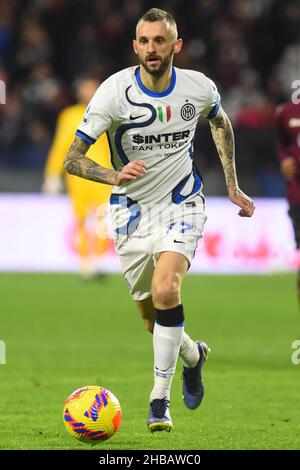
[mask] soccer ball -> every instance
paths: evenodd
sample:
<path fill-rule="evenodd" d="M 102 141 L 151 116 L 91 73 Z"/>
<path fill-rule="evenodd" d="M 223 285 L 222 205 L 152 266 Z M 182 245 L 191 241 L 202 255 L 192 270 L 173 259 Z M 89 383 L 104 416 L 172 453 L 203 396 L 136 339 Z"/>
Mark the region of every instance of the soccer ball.
<path fill-rule="evenodd" d="M 64 423 L 67 430 L 71 436 L 83 442 L 94 443 L 108 439 L 114 435 L 120 426 L 122 415 L 120 404 L 117 398 L 108 390 L 99 386 L 85 386 L 74 391 L 68 398 L 65 404 L 63 414 Z"/>

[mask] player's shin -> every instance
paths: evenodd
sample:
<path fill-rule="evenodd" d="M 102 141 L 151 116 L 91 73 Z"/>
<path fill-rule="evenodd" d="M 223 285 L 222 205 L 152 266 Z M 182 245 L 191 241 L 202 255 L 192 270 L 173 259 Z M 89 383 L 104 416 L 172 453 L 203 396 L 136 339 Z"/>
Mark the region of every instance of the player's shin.
<path fill-rule="evenodd" d="M 156 309 L 157 313 L 157 319 L 155 323 L 153 335 L 154 359 L 154 387 L 150 396 L 150 402 L 155 399 L 161 399 L 165 397 L 170 401 L 170 390 L 173 377 L 175 372 L 183 330 L 184 315 L 182 305 L 178 305 L 177 307 L 169 309 L 163 310 Z"/>

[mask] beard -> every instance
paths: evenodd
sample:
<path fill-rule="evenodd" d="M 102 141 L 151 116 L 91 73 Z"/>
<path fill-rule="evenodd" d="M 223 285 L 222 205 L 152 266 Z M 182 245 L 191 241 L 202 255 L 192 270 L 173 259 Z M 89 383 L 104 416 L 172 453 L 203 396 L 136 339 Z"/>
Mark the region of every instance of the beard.
<path fill-rule="evenodd" d="M 153 54 L 153 56 L 150 56 L 145 59 L 143 59 L 139 54 L 139 59 L 140 63 L 147 72 L 148 73 L 153 76 L 157 78 L 161 77 L 163 75 L 170 65 L 172 61 L 174 53 L 172 49 L 170 54 L 163 59 L 162 60 L 160 56 Z M 149 60 L 151 57 L 160 60 L 160 65 L 155 67 L 151 67 L 151 62 L 149 65 Z"/>

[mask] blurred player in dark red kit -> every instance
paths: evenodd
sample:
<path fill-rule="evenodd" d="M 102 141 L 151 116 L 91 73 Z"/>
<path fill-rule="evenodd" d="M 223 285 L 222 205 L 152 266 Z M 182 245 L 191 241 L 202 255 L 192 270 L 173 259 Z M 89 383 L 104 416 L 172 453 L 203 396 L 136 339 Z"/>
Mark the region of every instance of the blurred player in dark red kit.
<path fill-rule="evenodd" d="M 289 215 L 293 225 L 297 249 L 300 250 L 300 100 L 298 103 L 290 101 L 278 107 L 276 115 L 277 121 L 277 151 L 280 161 L 280 168 L 286 182 L 286 193 L 289 206 Z M 298 266 L 298 279 L 297 284 L 298 302 L 300 308 L 300 266 Z"/>

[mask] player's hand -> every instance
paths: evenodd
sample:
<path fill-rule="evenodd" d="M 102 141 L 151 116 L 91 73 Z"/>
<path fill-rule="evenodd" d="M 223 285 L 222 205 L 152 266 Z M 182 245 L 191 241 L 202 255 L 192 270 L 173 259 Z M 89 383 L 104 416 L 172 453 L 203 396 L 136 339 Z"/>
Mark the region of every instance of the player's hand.
<path fill-rule="evenodd" d="M 286 180 L 290 180 L 294 178 L 296 175 L 297 169 L 297 165 L 296 161 L 293 157 L 289 157 L 284 159 L 283 159 L 280 164 L 280 166 L 282 174 Z"/>
<path fill-rule="evenodd" d="M 140 160 L 134 160 L 123 167 L 121 171 L 117 173 L 116 181 L 115 185 L 120 186 L 128 181 L 134 180 L 138 178 L 143 176 L 146 172 L 146 166 L 144 161 Z"/>
<path fill-rule="evenodd" d="M 238 213 L 239 216 L 244 217 L 251 217 L 253 214 L 255 210 L 254 202 L 245 194 L 238 188 L 234 188 L 236 189 L 229 189 L 228 193 L 230 199 L 234 204 L 238 205 L 241 209 Z"/>

